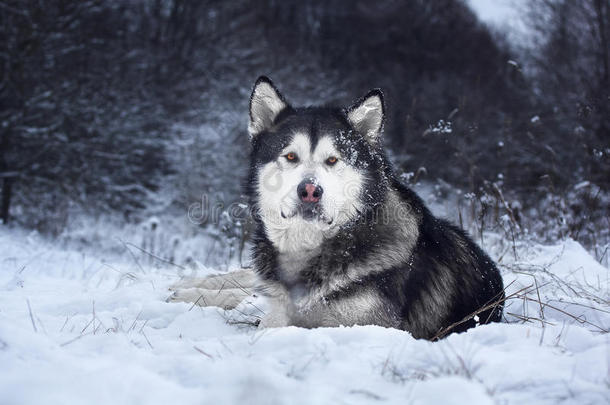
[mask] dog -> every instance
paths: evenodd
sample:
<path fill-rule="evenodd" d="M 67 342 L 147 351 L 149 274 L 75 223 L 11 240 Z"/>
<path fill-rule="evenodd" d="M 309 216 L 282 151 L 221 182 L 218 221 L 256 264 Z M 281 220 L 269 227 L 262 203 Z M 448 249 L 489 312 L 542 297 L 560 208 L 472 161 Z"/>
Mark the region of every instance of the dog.
<path fill-rule="evenodd" d="M 255 218 L 253 245 L 253 272 L 247 270 L 200 280 L 185 280 L 174 286 L 170 301 L 197 301 L 201 305 L 217 305 L 232 308 L 252 290 L 269 298 L 271 310 L 262 318 L 259 327 L 279 327 L 291 325 L 309 328 L 374 324 L 408 331 L 416 338 L 435 339 L 482 324 L 501 320 L 504 296 L 502 278 L 495 264 L 464 231 L 433 215 L 417 195 L 398 180 L 384 151 L 381 140 L 385 118 L 384 97 L 379 89 L 374 89 L 347 108 L 312 107 L 298 108 L 291 106 L 269 78 L 262 76 L 256 82 L 250 98 L 248 131 L 252 148 L 246 190 Z"/>

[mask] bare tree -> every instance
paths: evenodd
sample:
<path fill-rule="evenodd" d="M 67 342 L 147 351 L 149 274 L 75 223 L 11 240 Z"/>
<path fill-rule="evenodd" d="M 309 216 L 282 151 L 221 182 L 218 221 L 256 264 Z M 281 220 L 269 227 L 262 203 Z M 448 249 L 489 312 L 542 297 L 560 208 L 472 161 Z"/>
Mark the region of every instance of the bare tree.
<path fill-rule="evenodd" d="M 562 155 L 561 159 L 568 169 L 580 172 L 580 176 L 606 187 L 610 186 L 610 152 L 607 147 L 610 134 L 610 84 L 609 79 L 610 49 L 608 41 L 610 34 L 610 0 L 539 0 L 528 3 L 529 21 L 537 36 L 538 46 L 532 49 L 529 55 L 534 71 L 534 76 L 541 102 L 547 106 L 547 119 L 555 124 L 554 129 L 556 141 L 554 150 Z"/>

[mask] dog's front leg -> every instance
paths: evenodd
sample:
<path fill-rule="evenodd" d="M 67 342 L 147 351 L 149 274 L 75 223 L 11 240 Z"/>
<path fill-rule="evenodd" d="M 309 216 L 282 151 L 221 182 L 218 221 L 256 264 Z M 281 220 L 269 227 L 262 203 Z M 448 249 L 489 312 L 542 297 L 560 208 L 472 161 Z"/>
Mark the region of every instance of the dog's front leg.
<path fill-rule="evenodd" d="M 203 278 L 186 278 L 170 286 L 169 290 L 174 292 L 167 298 L 167 302 L 189 302 L 194 303 L 200 306 L 217 306 L 226 309 L 233 309 L 246 298 L 252 294 L 258 279 L 252 270 L 242 270 L 225 274 L 211 276 Z"/>
<path fill-rule="evenodd" d="M 201 278 L 185 277 L 168 288 L 173 291 L 186 288 L 200 288 L 214 290 L 218 290 L 226 288 L 239 288 L 248 289 L 253 287 L 258 283 L 258 279 L 252 269 L 245 269 L 222 274 L 213 275 Z"/>

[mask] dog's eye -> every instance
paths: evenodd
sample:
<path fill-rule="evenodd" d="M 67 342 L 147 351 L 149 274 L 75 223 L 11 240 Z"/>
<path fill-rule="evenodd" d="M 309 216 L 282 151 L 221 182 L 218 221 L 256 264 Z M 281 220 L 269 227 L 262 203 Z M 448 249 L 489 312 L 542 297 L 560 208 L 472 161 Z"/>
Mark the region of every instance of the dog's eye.
<path fill-rule="evenodd" d="M 338 158 L 334 156 L 330 156 L 326 161 L 326 164 L 330 166 L 332 166 L 336 164 L 338 160 Z"/>
<path fill-rule="evenodd" d="M 298 157 L 295 152 L 290 152 L 285 155 L 285 158 L 289 161 L 295 163 L 298 161 Z"/>

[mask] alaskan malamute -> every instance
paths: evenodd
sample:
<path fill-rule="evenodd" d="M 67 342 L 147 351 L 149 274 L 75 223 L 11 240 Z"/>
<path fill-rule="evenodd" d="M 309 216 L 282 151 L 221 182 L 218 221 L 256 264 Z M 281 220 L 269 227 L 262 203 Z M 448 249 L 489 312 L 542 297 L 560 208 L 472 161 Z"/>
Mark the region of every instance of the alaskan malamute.
<path fill-rule="evenodd" d="M 301 326 L 306 328 L 373 324 L 407 330 L 416 338 L 433 339 L 483 323 L 501 320 L 504 294 L 501 276 L 493 262 L 463 231 L 441 219 L 435 218 L 416 194 L 398 181 L 382 148 L 381 136 L 384 122 L 384 102 L 381 90 L 373 90 L 346 109 L 321 107 L 293 108 L 267 77 L 257 79 L 251 96 L 248 130 L 252 146 L 247 192 L 254 210 L 256 226 L 253 242 L 254 273 L 246 271 L 200 280 L 186 280 L 175 286 L 171 301 L 197 301 L 202 305 L 220 304 L 229 307 L 244 296 L 239 288 L 219 290 L 221 285 L 235 283 L 242 287 L 253 287 L 271 300 L 271 311 L 261 320 L 260 327 Z"/>

